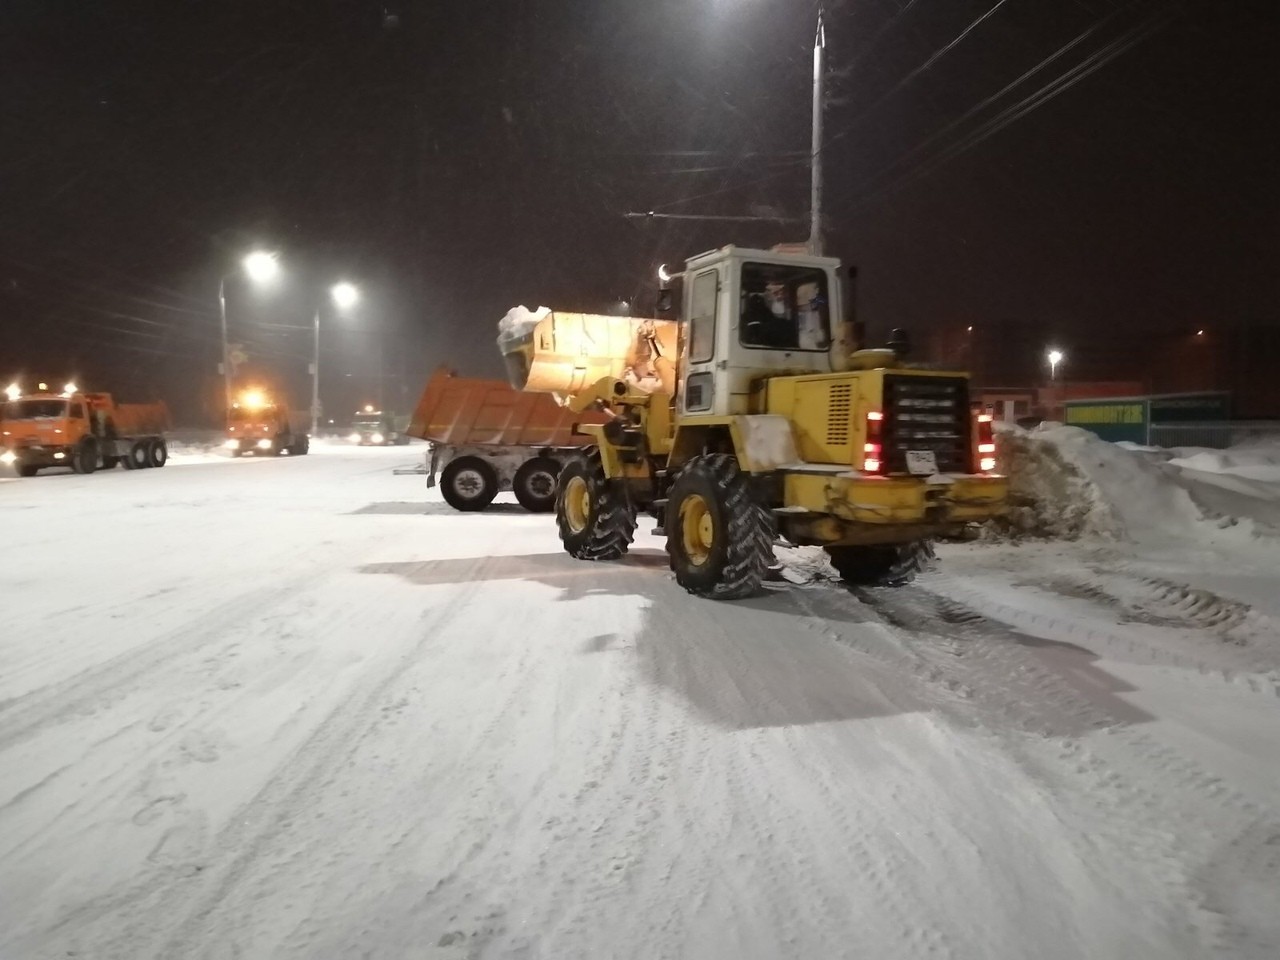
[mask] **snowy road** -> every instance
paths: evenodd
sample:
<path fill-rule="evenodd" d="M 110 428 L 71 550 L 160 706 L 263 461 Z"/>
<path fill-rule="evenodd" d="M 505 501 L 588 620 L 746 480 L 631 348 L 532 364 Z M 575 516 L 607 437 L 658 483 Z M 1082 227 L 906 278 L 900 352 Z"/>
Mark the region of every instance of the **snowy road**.
<path fill-rule="evenodd" d="M 910 588 L 849 593 L 830 584 L 772 585 L 766 596 L 733 605 L 691 600 L 671 582 L 658 540 L 643 534 L 624 564 L 578 564 L 561 554 L 552 521 L 500 503 L 484 515 L 458 515 L 426 493 L 422 476 L 392 474 L 418 451 L 319 449 L 307 459 L 177 462 L 164 470 L 0 482 L 5 552 L 0 571 L 0 958 L 556 958 L 1270 958 L 1280 955 L 1280 614 L 1276 568 L 1184 567 L 1103 547 L 959 547 L 945 551 L 943 567 Z"/>

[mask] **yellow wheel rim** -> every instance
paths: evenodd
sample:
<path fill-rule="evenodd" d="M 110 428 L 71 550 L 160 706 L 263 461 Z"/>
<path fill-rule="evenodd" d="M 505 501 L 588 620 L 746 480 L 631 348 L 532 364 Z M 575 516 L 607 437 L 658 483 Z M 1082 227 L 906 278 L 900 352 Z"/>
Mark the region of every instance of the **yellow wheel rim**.
<path fill-rule="evenodd" d="M 571 478 L 566 485 L 563 499 L 565 516 L 568 525 L 573 532 L 578 533 L 584 531 L 588 526 L 591 513 L 591 497 L 590 490 L 585 480 L 581 477 L 576 476 Z"/>
<path fill-rule="evenodd" d="M 713 517 L 707 502 L 701 495 L 691 494 L 680 503 L 680 519 L 683 549 L 692 564 L 700 566 L 708 562 L 715 540 L 715 530 Z"/>

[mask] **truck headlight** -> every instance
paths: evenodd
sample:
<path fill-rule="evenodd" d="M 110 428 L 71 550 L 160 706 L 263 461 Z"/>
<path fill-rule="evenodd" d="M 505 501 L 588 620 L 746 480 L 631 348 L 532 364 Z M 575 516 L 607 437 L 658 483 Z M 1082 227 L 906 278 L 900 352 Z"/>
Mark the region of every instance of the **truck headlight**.
<path fill-rule="evenodd" d="M 0 463 L 7 465 L 13 464 L 17 459 L 16 455 L 11 451 L 7 450 L 0 454 Z"/>
<path fill-rule="evenodd" d="M 272 448 L 273 444 L 272 440 L 265 438 L 258 440 L 256 445 L 258 449 L 267 450 Z"/>
<path fill-rule="evenodd" d="M 241 443 L 240 439 L 236 438 L 230 438 L 225 441 L 224 446 L 227 449 L 232 450 L 236 450 L 240 449 Z"/>
<path fill-rule="evenodd" d="M 353 443 L 359 443 L 361 440 L 361 435 L 357 432 L 353 432 L 348 438 L 349 441 Z"/>
<path fill-rule="evenodd" d="M 380 444 L 384 442 L 384 436 L 380 433 L 373 433 L 370 439 L 373 444 Z"/>

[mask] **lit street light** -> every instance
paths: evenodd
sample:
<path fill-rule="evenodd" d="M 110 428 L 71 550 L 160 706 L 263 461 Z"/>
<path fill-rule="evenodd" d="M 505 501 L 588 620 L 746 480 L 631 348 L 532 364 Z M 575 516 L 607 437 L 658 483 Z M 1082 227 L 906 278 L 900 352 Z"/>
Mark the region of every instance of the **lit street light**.
<path fill-rule="evenodd" d="M 224 376 L 224 405 L 228 410 L 232 403 L 231 366 L 229 360 L 228 336 L 225 291 L 226 281 L 239 271 L 234 271 L 221 277 L 219 284 L 219 298 L 221 333 L 221 362 L 220 366 Z M 264 251 L 253 251 L 242 259 L 241 268 L 251 281 L 258 284 L 267 283 L 279 273 L 278 254 Z"/>
<path fill-rule="evenodd" d="M 320 343 L 320 310 L 318 306 L 314 315 L 314 331 L 312 373 L 311 431 L 312 436 L 318 434 L 321 412 L 319 393 Z M 360 300 L 359 289 L 349 282 L 344 281 L 334 284 L 330 289 L 330 297 L 339 310 L 349 310 Z"/>
<path fill-rule="evenodd" d="M 256 283 L 265 283 L 274 279 L 279 273 L 278 255 L 273 252 L 255 251 L 246 256 L 243 260 L 243 267 L 249 278 Z"/>
<path fill-rule="evenodd" d="M 1048 351 L 1047 356 L 1051 371 L 1051 381 L 1056 381 L 1056 371 L 1058 366 L 1065 358 L 1064 354 L 1060 349 L 1053 348 Z"/>

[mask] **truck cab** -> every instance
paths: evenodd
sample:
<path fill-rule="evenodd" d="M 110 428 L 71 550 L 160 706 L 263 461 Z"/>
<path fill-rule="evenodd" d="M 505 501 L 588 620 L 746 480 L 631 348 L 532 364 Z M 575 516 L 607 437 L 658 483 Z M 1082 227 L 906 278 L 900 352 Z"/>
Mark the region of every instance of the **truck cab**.
<path fill-rule="evenodd" d="M 302 455 L 309 452 L 309 435 L 301 429 L 296 417 L 290 413 L 287 406 L 263 391 L 247 390 L 232 404 L 227 413 L 227 434 L 224 446 L 234 458 L 248 453 L 258 456 L 272 456 L 281 454 Z"/>
<path fill-rule="evenodd" d="M 396 418 L 392 412 L 379 410 L 367 406 L 353 416 L 352 423 L 352 432 L 347 436 L 350 442 L 363 446 L 407 445 L 410 439 L 407 433 L 397 427 Z"/>

